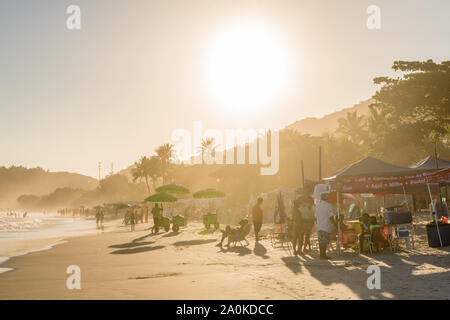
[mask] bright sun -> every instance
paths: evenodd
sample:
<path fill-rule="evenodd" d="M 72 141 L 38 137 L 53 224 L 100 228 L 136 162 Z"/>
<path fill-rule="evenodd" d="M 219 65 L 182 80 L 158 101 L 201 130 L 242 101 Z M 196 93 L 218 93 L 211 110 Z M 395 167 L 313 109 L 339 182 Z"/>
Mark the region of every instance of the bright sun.
<path fill-rule="evenodd" d="M 240 25 L 229 28 L 219 35 L 214 42 L 207 58 L 206 69 L 206 82 L 216 101 L 226 110 L 230 111 L 234 114 L 256 110 L 266 106 L 277 98 L 286 84 L 288 72 L 288 59 L 279 37 L 268 29 L 258 25 Z"/>

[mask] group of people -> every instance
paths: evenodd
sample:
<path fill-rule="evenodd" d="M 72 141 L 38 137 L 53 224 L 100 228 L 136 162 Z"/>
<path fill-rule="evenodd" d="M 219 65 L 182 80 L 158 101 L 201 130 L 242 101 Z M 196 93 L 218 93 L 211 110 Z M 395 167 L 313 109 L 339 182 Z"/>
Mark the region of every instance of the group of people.
<path fill-rule="evenodd" d="M 135 225 L 139 223 L 144 223 L 148 222 L 148 210 L 143 208 L 134 208 L 136 209 L 128 208 L 124 216 L 124 221 L 122 222 L 126 225 L 130 225 L 130 231 L 134 232 L 135 230 Z"/>
<path fill-rule="evenodd" d="M 312 195 L 312 187 L 306 186 L 298 197 L 294 201 L 292 211 L 291 209 L 288 225 L 288 232 L 291 236 L 291 240 L 293 245 L 293 255 L 297 255 L 312 251 L 310 237 L 315 223 L 318 236 L 319 251 L 321 259 L 331 259 L 326 255 L 327 249 L 331 239 L 332 230 L 338 226 L 332 206 L 328 201 L 329 196 L 329 192 L 321 192 L 320 199 L 316 204 Z M 251 216 L 256 242 L 260 241 L 260 233 L 264 218 L 262 205 L 263 203 L 263 198 L 258 198 L 256 204 L 252 207 Z M 223 231 L 221 240 L 217 245 L 222 247 L 224 240 L 236 234 L 240 234 L 249 223 L 249 219 L 242 219 L 236 229 L 229 226 Z"/>
<path fill-rule="evenodd" d="M 26 218 L 26 217 L 28 214 L 28 212 L 22 213 L 24 214 L 14 212 L 10 211 L 12 212 L 8 212 L 7 211 L 6 216 L 11 217 L 20 218 L 22 215 L 22 218 Z"/>

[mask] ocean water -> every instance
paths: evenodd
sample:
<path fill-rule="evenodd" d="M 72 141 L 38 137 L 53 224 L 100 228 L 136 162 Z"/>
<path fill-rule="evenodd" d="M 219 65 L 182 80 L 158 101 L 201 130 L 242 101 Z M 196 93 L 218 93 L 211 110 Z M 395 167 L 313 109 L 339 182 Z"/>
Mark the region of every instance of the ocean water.
<path fill-rule="evenodd" d="M 21 213 L 18 217 L 12 216 L 7 216 L 6 213 L 0 213 L 0 273 L 6 272 L 12 270 L 9 268 L 3 268 L 1 265 L 11 257 L 23 255 L 32 252 L 51 249 L 54 246 L 65 242 L 65 239 L 70 237 L 101 233 L 103 231 L 112 227 L 113 223 L 106 223 L 104 230 L 99 230 L 96 225 L 95 220 L 76 217 L 62 217 L 56 214 L 30 213 L 25 218 Z"/>

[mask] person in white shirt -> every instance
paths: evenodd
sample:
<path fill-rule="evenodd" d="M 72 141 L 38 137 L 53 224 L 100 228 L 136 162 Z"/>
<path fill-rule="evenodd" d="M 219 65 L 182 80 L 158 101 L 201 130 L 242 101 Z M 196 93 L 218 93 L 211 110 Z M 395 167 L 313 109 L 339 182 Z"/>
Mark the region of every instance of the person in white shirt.
<path fill-rule="evenodd" d="M 315 215 L 317 222 L 318 241 L 319 245 L 320 255 L 320 259 L 332 259 L 326 255 L 326 251 L 327 247 L 330 241 L 330 235 L 334 224 L 336 227 L 336 222 L 334 218 L 334 213 L 331 206 L 327 201 L 329 196 L 329 192 L 321 192 L 321 200 L 317 203 L 315 211 Z"/>

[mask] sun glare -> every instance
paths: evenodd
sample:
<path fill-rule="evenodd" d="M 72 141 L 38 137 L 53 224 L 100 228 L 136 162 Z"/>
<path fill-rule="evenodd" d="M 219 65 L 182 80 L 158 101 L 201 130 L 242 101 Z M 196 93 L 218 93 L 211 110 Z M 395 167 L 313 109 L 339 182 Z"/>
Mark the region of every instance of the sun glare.
<path fill-rule="evenodd" d="M 215 39 L 208 54 L 206 66 L 206 77 L 207 85 L 215 100 L 223 109 L 235 113 L 239 113 L 251 111 L 267 106 L 279 96 L 287 81 L 288 67 L 288 59 L 279 37 L 272 31 L 262 26 L 256 25 L 241 25 L 228 28 Z"/>

